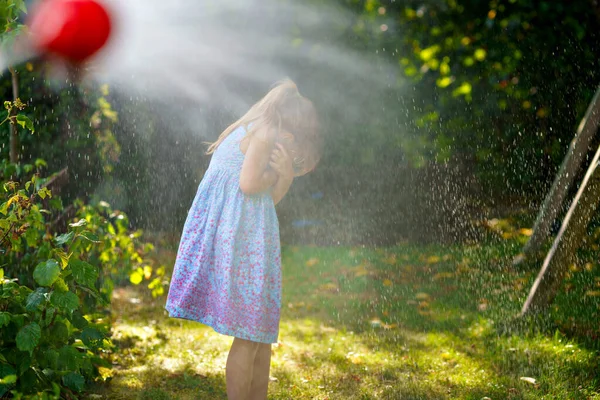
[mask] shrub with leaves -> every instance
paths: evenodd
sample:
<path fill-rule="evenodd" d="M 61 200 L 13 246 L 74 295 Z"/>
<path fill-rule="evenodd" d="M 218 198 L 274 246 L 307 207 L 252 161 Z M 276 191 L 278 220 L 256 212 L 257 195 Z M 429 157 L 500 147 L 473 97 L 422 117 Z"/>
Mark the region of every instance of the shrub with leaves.
<path fill-rule="evenodd" d="M 85 388 L 85 384 L 101 378 L 101 368 L 110 368 L 110 364 L 100 356 L 112 348 L 110 340 L 110 299 L 114 284 L 130 280 L 138 284 L 147 279 L 155 295 L 161 294 L 163 268 L 153 271 L 151 264 L 144 261 L 143 255 L 152 249 L 152 245 L 140 243 L 141 232 L 130 232 L 126 214 L 111 210 L 105 202 L 95 207 L 79 202 L 75 204 L 76 216 L 64 232 L 56 233 L 57 225 L 52 216 L 63 212 L 62 202 L 44 186 L 44 181 L 36 176 L 25 183 L 5 182 L 0 190 L 0 397 L 10 393 L 18 398 L 73 398 Z M 33 170 L 34 165 L 22 169 Z"/>
<path fill-rule="evenodd" d="M 14 181 L 5 183 L 2 189 L 0 211 L 0 238 L 2 245 L 0 282 L 0 396 L 12 391 L 15 396 L 44 394 L 51 398 L 59 397 L 63 393 L 75 393 L 83 390 L 86 380 L 94 380 L 98 375 L 98 367 L 110 367 L 100 356 L 102 349 L 106 349 L 110 344 L 106 337 L 109 328 L 104 321 L 91 319 L 82 313 L 82 303 L 86 297 L 93 298 L 97 308 L 107 305 L 106 297 L 101 296 L 97 287 L 99 268 L 86 262 L 84 253 L 71 251 L 68 244 L 69 240 L 90 242 L 84 229 L 78 226 L 71 227 L 68 233 L 55 237 L 48 232 L 44 215 L 50 212 L 44 209 L 40 201 L 51 198 L 50 190 L 39 186 L 35 177 L 22 186 Z M 9 271 L 20 278 L 11 278 L 5 275 Z"/>
<path fill-rule="evenodd" d="M 153 244 L 141 242 L 143 232 L 141 230 L 131 231 L 129 220 L 126 214 L 117 210 L 113 210 L 108 203 L 101 201 L 96 205 L 85 204 L 79 201 L 76 205 L 78 210 L 76 217 L 78 220 L 77 225 L 81 224 L 86 227 L 85 233 L 89 241 L 78 241 L 73 249 L 87 254 L 89 262 L 96 265 L 101 265 L 101 293 L 110 294 L 114 286 L 132 283 L 136 285 L 146 283 L 154 297 L 162 295 L 166 284 L 165 277 L 165 266 L 156 267 L 149 256 L 155 249 Z"/>

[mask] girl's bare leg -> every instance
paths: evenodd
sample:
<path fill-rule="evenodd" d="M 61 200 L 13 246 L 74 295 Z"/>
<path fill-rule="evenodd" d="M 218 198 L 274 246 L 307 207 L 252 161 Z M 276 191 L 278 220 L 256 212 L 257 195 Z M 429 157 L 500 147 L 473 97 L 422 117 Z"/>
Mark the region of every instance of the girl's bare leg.
<path fill-rule="evenodd" d="M 252 382 L 255 358 L 260 345 L 259 343 L 237 338 L 235 337 L 228 356 L 226 367 L 226 381 L 227 395 L 229 400 L 247 400 Z"/>
<path fill-rule="evenodd" d="M 271 344 L 267 344 L 261 343 L 256 354 L 254 362 L 252 381 L 249 393 L 247 400 L 266 400 L 269 381 L 271 354 Z"/>

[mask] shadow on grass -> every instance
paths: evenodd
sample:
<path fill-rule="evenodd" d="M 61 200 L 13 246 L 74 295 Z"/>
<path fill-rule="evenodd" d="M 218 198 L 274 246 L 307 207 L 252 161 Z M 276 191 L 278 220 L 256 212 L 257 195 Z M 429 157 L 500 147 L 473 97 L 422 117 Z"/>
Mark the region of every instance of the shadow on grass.
<path fill-rule="evenodd" d="M 135 368 L 117 376 L 107 384 L 92 386 L 90 390 L 96 397 L 88 395 L 88 398 L 96 398 L 99 395 L 109 399 L 122 400 L 128 399 L 145 400 L 177 400 L 198 399 L 209 400 L 226 399 L 224 377 L 220 375 L 202 375 L 190 370 L 182 370 L 174 372 L 151 365 L 149 368 Z"/>
<path fill-rule="evenodd" d="M 597 352 L 599 342 L 583 337 L 567 337 L 559 331 L 556 312 L 550 313 L 543 320 L 529 318 L 514 320 L 527 294 L 535 271 L 521 272 L 512 270 L 510 248 L 495 248 L 455 249 L 432 246 L 428 248 L 400 248 L 383 250 L 355 249 L 289 249 L 285 256 L 293 271 L 288 271 L 293 284 L 285 297 L 289 304 L 283 316 L 301 322 L 303 318 L 316 317 L 325 325 L 351 332 L 357 337 L 363 337 L 371 352 L 410 349 L 404 356 L 420 369 L 406 372 L 430 379 L 430 390 L 439 384 L 448 390 L 447 398 L 473 398 L 474 393 L 503 398 L 538 398 L 543 395 L 553 398 L 589 398 L 600 391 L 600 359 Z M 562 306 L 566 315 L 573 311 L 568 307 L 582 302 L 572 298 L 571 304 L 559 303 L 552 310 Z M 297 331 L 296 340 L 306 340 L 307 334 Z M 461 393 L 448 394 L 456 387 L 463 388 Z M 404 371 L 407 365 L 396 365 L 397 371 Z M 588 318 L 596 309 L 587 309 Z"/>
<path fill-rule="evenodd" d="M 578 342 L 567 340 L 562 334 L 538 330 L 534 322 L 524 323 L 524 327 L 499 335 L 496 325 L 517 313 L 533 274 L 517 274 L 504 267 L 502 251 L 493 248 L 483 250 L 399 247 L 394 249 L 289 248 L 284 251 L 284 284 L 280 342 L 272 348 L 272 375 L 275 379 L 270 386 L 269 399 L 481 399 L 485 397 L 515 399 L 584 399 L 600 397 L 599 355 Z M 160 399 L 225 398 L 224 365 L 231 338 L 216 334 L 209 328 L 193 322 L 169 319 L 163 309 L 164 299 L 151 299 L 134 287 L 115 291 L 113 338 L 119 349 L 114 358 L 118 364 L 113 381 L 96 392 L 112 399 Z"/>

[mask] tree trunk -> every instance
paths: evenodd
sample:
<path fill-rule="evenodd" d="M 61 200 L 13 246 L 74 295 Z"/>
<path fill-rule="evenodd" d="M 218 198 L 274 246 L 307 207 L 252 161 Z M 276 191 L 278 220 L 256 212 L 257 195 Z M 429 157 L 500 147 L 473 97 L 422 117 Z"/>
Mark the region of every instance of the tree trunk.
<path fill-rule="evenodd" d="M 10 162 L 16 164 L 19 160 L 19 146 L 20 148 L 19 139 L 19 133 L 16 124 L 11 122 L 9 125 L 10 132 L 9 145 L 9 152 Z M 13 100 L 17 100 L 19 96 L 19 82 L 17 74 L 15 69 L 10 68 L 12 82 Z M 12 112 L 13 117 L 17 111 L 13 107 Z"/>
<path fill-rule="evenodd" d="M 590 145 L 600 123 L 600 86 L 596 92 L 579 126 L 576 134 L 571 143 L 568 151 L 550 191 L 546 198 L 537 218 L 533 229 L 533 233 L 519 256 L 514 261 L 515 266 L 525 260 L 534 261 L 539 258 L 542 248 L 551 226 L 561 208 L 570 187 L 585 157 L 590 151 Z"/>
<path fill-rule="evenodd" d="M 560 230 L 552 246 L 545 259 L 542 267 L 532 287 L 529 295 L 521 310 L 521 316 L 531 313 L 535 313 L 543 309 L 552 302 L 570 265 L 573 261 L 576 252 L 584 240 L 588 225 L 598 205 L 600 197 L 600 171 L 597 167 L 600 159 L 600 147 L 599 147 L 580 187 L 564 219 Z"/>

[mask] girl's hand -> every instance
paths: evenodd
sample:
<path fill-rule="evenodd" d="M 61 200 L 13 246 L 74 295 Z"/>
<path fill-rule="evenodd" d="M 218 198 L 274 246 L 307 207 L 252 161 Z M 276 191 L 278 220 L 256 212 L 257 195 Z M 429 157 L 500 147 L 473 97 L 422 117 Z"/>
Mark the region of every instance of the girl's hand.
<path fill-rule="evenodd" d="M 294 177 L 293 161 L 289 154 L 283 145 L 276 143 L 276 147 L 272 152 L 269 164 L 277 173 L 281 179 L 292 181 Z"/>

